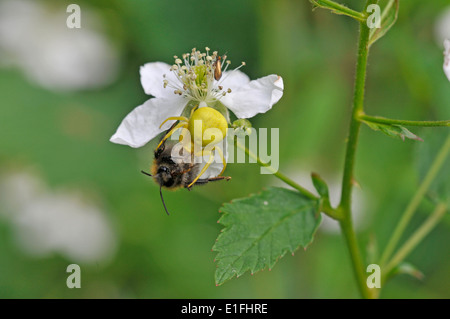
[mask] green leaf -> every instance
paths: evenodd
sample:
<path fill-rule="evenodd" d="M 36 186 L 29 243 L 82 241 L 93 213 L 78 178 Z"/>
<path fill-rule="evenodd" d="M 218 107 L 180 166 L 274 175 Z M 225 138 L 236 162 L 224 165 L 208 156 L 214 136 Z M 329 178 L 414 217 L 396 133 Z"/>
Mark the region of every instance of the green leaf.
<path fill-rule="evenodd" d="M 321 197 L 329 199 L 329 191 L 328 186 L 324 180 L 316 173 L 312 173 L 311 176 L 313 184 L 315 188 Z"/>
<path fill-rule="evenodd" d="M 399 5 L 399 0 L 389 0 L 383 10 L 381 14 L 381 19 L 380 28 L 373 28 L 370 30 L 369 41 L 369 47 L 375 42 L 386 34 L 389 30 L 395 23 L 398 17 Z"/>
<path fill-rule="evenodd" d="M 392 270 L 389 274 L 387 279 L 397 275 L 404 274 L 409 275 L 421 281 L 424 277 L 423 273 L 417 269 L 414 265 L 411 264 L 406 262 L 402 262 Z"/>
<path fill-rule="evenodd" d="M 321 206 L 320 210 L 330 217 L 334 219 L 335 219 L 339 218 L 335 211 L 331 206 L 330 200 L 329 197 L 329 190 L 328 186 L 324 180 L 316 173 L 312 173 L 311 176 L 313 184 L 320 196 L 319 202 L 320 208 Z"/>
<path fill-rule="evenodd" d="M 405 138 L 406 138 L 419 141 L 423 141 L 422 139 L 404 127 L 399 125 L 393 124 L 385 124 L 367 121 L 368 120 L 362 120 L 362 122 L 369 126 L 372 129 L 376 131 L 380 131 L 388 136 L 402 139 L 404 142 Z"/>
<path fill-rule="evenodd" d="M 364 14 L 349 8 L 344 5 L 335 2 L 331 0 L 309 0 L 312 4 L 313 5 L 313 9 L 318 8 L 318 7 L 326 9 L 331 10 L 332 13 L 340 15 L 346 15 L 351 17 L 359 21 L 364 21 L 365 17 Z"/>
<path fill-rule="evenodd" d="M 292 253 L 301 246 L 306 248 L 312 241 L 315 233 L 321 221 L 321 216 L 318 211 L 319 200 L 308 198 L 297 192 L 281 188 L 272 187 L 257 194 L 253 194 L 246 198 L 237 199 L 223 205 L 221 212 L 225 214 L 218 221 L 226 227 L 218 237 L 213 249 L 218 252 L 216 259 L 217 267 L 215 275 L 216 284 L 220 285 L 235 276 L 239 276 L 248 271 L 254 273 L 267 267 L 271 269 L 279 258 L 283 257 L 287 251 Z"/>
<path fill-rule="evenodd" d="M 425 142 L 418 144 L 415 151 L 416 165 L 419 176 L 419 180 L 423 180 L 425 177 L 436 157 L 443 149 L 443 147 L 448 147 L 449 142 L 445 140 L 450 139 L 450 134 L 444 134 L 438 130 L 423 131 L 425 138 Z M 428 190 L 427 196 L 435 203 L 442 202 L 447 202 L 450 206 L 450 155 L 447 155 L 439 171 Z M 449 153 L 447 148 L 447 154 Z"/>

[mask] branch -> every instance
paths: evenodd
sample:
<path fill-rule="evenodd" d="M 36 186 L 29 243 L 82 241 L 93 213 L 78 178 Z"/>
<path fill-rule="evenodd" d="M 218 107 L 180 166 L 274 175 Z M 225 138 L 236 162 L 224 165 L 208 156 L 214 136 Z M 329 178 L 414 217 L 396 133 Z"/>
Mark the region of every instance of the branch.
<path fill-rule="evenodd" d="M 400 120 L 392 119 L 376 116 L 371 116 L 364 114 L 360 114 L 357 118 L 361 121 L 383 124 L 387 124 L 407 126 L 411 126 L 434 127 L 450 127 L 450 120 L 434 121 L 420 121 Z"/>

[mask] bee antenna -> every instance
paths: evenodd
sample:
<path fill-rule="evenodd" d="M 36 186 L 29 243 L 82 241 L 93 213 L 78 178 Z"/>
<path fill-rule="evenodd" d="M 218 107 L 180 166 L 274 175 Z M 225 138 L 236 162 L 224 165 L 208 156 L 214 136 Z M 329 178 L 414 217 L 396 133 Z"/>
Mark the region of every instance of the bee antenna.
<path fill-rule="evenodd" d="M 148 176 L 152 177 L 152 175 L 142 170 L 141 169 L 141 173 L 142 173 Z"/>
<path fill-rule="evenodd" d="M 162 186 L 160 186 L 160 194 L 163 205 L 165 210 L 168 216 L 169 215 L 170 215 L 167 209 L 162 193 Z"/>

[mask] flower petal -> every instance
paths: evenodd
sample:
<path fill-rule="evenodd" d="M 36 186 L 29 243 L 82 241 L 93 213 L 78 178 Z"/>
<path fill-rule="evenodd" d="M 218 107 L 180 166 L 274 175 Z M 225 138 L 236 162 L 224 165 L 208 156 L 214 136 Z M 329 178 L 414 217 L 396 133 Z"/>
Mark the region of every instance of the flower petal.
<path fill-rule="evenodd" d="M 170 71 L 171 66 L 163 62 L 153 62 L 143 65 L 140 69 L 141 83 L 144 90 L 146 94 L 152 95 L 158 98 L 163 97 L 171 98 L 174 94 L 173 89 L 165 88 L 163 82 L 166 78 L 169 82 L 176 83 L 178 82 L 178 80 L 172 71 Z M 164 74 L 167 76 L 164 78 Z"/>
<path fill-rule="evenodd" d="M 271 109 L 272 106 L 279 101 L 283 94 L 284 85 L 281 77 L 273 74 L 256 80 L 251 81 L 246 85 L 228 94 L 223 98 L 220 101 L 234 113 L 239 118 L 249 118 L 254 116 L 259 113 L 264 113 Z"/>
<path fill-rule="evenodd" d="M 160 98 L 154 98 L 150 99 L 143 104 L 137 107 L 126 116 L 120 125 L 115 134 L 111 137 L 110 141 L 114 143 L 126 145 L 136 148 L 143 146 L 149 141 L 160 133 L 168 129 L 175 121 L 169 121 L 162 126 L 161 130 L 159 127 L 164 120 L 172 116 L 180 116 L 188 101 L 189 100 L 179 97 L 175 98 L 166 99 Z"/>
<path fill-rule="evenodd" d="M 445 51 L 444 52 L 444 63 L 443 68 L 446 75 L 450 82 L 450 40 L 446 39 L 444 42 Z"/>
<path fill-rule="evenodd" d="M 244 73 L 239 70 L 233 70 L 231 71 L 227 71 L 222 74 L 222 78 L 220 80 L 218 84 L 219 85 L 224 87 L 225 91 L 229 88 L 233 91 L 236 91 L 248 84 L 250 82 L 250 78 Z"/>
<path fill-rule="evenodd" d="M 221 173 L 224 165 L 223 166 L 223 161 L 221 157 L 218 152 L 214 149 L 214 159 L 213 161 L 207 169 L 201 176 L 200 178 L 202 179 L 206 179 L 216 177 Z M 228 160 L 228 154 L 227 150 L 228 144 L 225 139 L 223 142 L 215 146 L 220 147 L 225 158 L 226 163 Z M 208 161 L 209 160 L 209 156 L 205 155 L 201 164 L 199 170 L 201 171 Z M 224 146 L 225 144 L 225 152 L 223 152 Z"/>

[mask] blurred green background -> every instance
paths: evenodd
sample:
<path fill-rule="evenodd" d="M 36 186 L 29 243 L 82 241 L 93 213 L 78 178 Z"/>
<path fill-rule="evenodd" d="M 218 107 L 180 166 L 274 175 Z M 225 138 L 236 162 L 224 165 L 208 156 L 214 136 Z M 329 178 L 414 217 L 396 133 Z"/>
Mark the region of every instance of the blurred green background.
<path fill-rule="evenodd" d="M 247 1 L 149 1 L 119 0 L 77 1 L 82 10 L 81 29 L 66 29 L 67 1 L 31 1 L 37 8 L 25 9 L 28 1 L 19 1 L 23 6 L 17 9 L 5 0 L 2 14 L 10 17 L 8 24 L 0 19 L 0 186 L 0 278 L 0 298 L 352 298 L 358 296 L 346 247 L 340 234 L 333 226 L 320 228 L 312 245 L 280 260 L 274 269 L 234 279 L 219 287 L 214 284 L 214 253 L 211 249 L 220 230 L 218 209 L 222 203 L 259 191 L 266 186 L 278 184 L 274 177 L 260 174 L 256 164 L 230 164 L 225 174 L 233 177 L 229 183 L 215 183 L 189 191 L 164 192 L 165 200 L 172 214 L 168 217 L 164 212 L 156 183 L 139 172 L 151 166 L 155 141 L 140 149 L 109 143 L 109 139 L 125 115 L 148 98 L 139 84 L 139 67 L 148 61 L 172 62 L 173 56 L 206 46 L 228 55 L 234 66 L 246 60 L 245 71 L 252 79 L 274 73 L 284 77 L 285 95 L 271 111 L 251 119 L 254 127 L 280 127 L 280 170 L 302 183 L 311 171 L 319 172 L 329 183 L 338 185 L 342 170 L 356 58 L 357 22 L 320 9 L 313 11 L 307 0 Z M 368 114 L 412 120 L 442 120 L 450 118 L 450 85 L 442 70 L 442 40 L 436 27 L 445 10 L 449 10 L 449 0 L 422 1 L 402 1 L 398 22 L 385 37 L 374 45 L 369 59 L 366 108 Z M 356 169 L 363 204 L 358 212 L 358 234 L 362 249 L 373 236 L 382 248 L 420 181 L 414 159 L 416 142 L 396 140 L 362 127 Z M 386 283 L 381 298 L 449 298 L 450 260 L 450 222 L 447 217 L 407 259 L 426 275 L 422 281 L 403 275 Z M 81 266 L 81 289 L 68 289 L 66 267 L 73 262 Z M 83 207 L 94 207 L 99 216 L 96 228 L 76 216 Z M 50 21 L 35 16 L 36 10 L 55 16 L 58 22 L 40 30 L 30 27 L 32 20 L 44 24 Z M 433 208 L 423 204 L 407 231 L 412 232 Z M 81 67 L 69 60 L 84 52 L 85 56 L 80 63 L 88 64 L 89 77 L 84 80 Z M 101 37 L 108 45 L 91 45 L 83 36 L 92 40 Z M 344 2 L 358 11 L 363 5 L 360 0 Z M 67 218 L 53 218 L 46 208 L 66 214 Z M 448 130 L 436 127 L 428 135 L 444 135 Z M 65 211 L 64 201 L 70 202 L 73 217 Z M 74 192 L 82 199 L 77 205 L 70 197 Z M 98 257 L 86 256 L 85 251 L 99 252 Z M 76 220 L 81 231 L 70 232 Z M 81 80 L 67 81 L 71 76 L 80 76 Z M 42 204 L 41 196 L 47 196 L 47 206 Z M 35 220 L 29 217 L 41 207 Z M 68 73 L 57 74 L 70 65 Z M 450 37 L 449 21 L 445 33 Z M 43 186 L 31 186 L 34 180 Z M 420 136 L 424 131 L 412 130 Z M 72 38 L 77 31 L 80 38 Z"/>

